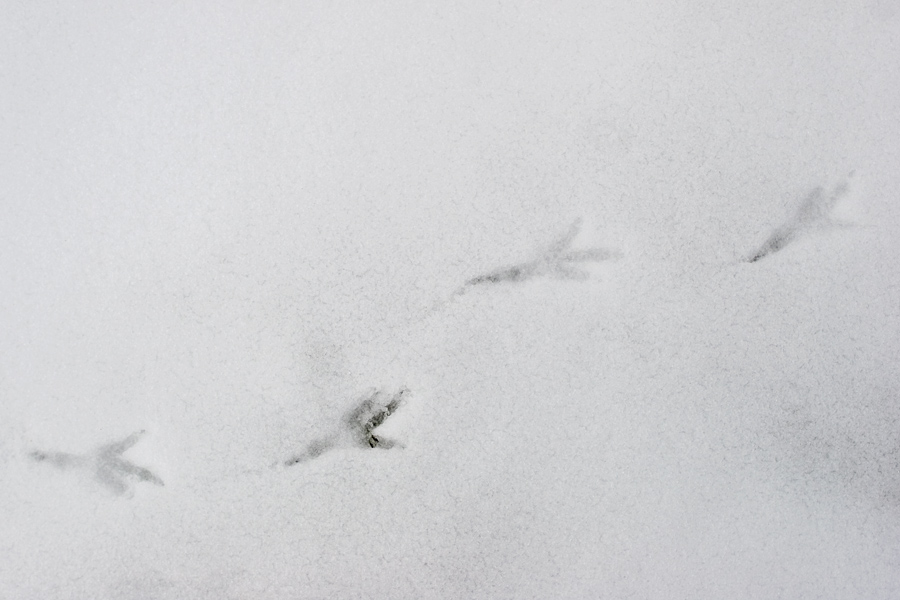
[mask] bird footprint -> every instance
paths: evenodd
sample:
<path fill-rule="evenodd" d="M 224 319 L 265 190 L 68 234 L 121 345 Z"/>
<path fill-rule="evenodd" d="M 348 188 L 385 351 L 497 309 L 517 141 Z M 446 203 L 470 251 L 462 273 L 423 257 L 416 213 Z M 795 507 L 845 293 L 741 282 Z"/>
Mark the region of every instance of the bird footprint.
<path fill-rule="evenodd" d="M 586 271 L 578 267 L 577 263 L 596 262 L 622 257 L 618 250 L 606 248 L 592 248 L 581 250 L 570 250 L 569 248 L 581 229 L 582 221 L 579 217 L 570 227 L 565 234 L 560 237 L 534 259 L 523 263 L 501 268 L 468 280 L 457 293 L 463 292 L 468 286 L 506 282 L 520 282 L 534 277 L 547 276 L 559 279 L 584 280 L 590 276 Z"/>
<path fill-rule="evenodd" d="M 752 263 L 781 250 L 804 234 L 818 228 L 846 227 L 847 223 L 842 223 L 832 218 L 830 214 L 836 205 L 849 192 L 849 181 L 843 181 L 826 194 L 822 187 L 817 187 L 808 194 L 792 216 L 777 228 L 773 232 L 760 248 L 747 257 L 746 261 Z"/>
<path fill-rule="evenodd" d="M 122 454 L 136 444 L 145 431 L 141 430 L 132 434 L 121 440 L 102 446 L 92 453 L 80 455 L 58 452 L 31 451 L 30 457 L 37 462 L 47 462 L 58 468 L 65 470 L 74 468 L 91 472 L 96 480 L 118 495 L 124 495 L 131 491 L 130 480 L 135 479 L 163 486 L 163 481 L 149 470 L 138 466 L 123 458 Z"/>
<path fill-rule="evenodd" d="M 383 392 L 373 388 L 366 392 L 358 401 L 353 408 L 344 415 L 341 429 L 325 437 L 317 439 L 308 444 L 305 450 L 283 462 L 283 466 L 291 466 L 317 457 L 334 448 L 341 447 L 383 448 L 387 449 L 401 445 L 396 441 L 376 434 L 375 430 L 403 404 L 410 392 L 408 388 L 404 387 L 388 399 Z"/>

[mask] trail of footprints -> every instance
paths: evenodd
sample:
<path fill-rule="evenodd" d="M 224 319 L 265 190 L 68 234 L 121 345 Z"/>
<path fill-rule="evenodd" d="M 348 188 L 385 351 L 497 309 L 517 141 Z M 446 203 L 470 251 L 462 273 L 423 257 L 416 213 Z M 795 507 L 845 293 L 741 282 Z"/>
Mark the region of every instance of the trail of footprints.
<path fill-rule="evenodd" d="M 389 449 L 404 447 L 401 443 L 378 434 L 377 429 L 408 400 L 411 394 L 409 388 L 403 387 L 392 393 L 372 388 L 360 396 L 333 431 L 308 443 L 302 451 L 272 465 L 288 467 L 304 463 L 337 448 Z M 497 269 L 469 279 L 453 293 L 453 297 L 463 294 L 471 288 L 499 284 L 518 283 L 540 277 L 574 280 L 587 280 L 590 274 L 577 266 L 583 263 L 611 260 L 623 256 L 618 250 L 607 248 L 569 249 L 582 227 L 582 219 L 577 219 L 564 234 L 530 260 Z M 116 495 L 130 494 L 133 483 L 147 482 L 162 487 L 164 482 L 149 470 L 125 459 L 122 455 L 139 441 L 146 431 L 138 431 L 120 440 L 103 445 L 92 452 L 80 455 L 54 451 L 34 450 L 28 455 L 33 461 L 48 464 L 62 470 L 79 470 L 90 474 L 96 481 Z M 830 213 L 841 198 L 847 194 L 849 186 L 846 180 L 827 193 L 819 186 L 805 197 L 791 218 L 775 229 L 759 248 L 745 257 L 744 262 L 753 263 L 777 253 L 806 233 L 818 228 L 842 226 L 831 218 Z"/>

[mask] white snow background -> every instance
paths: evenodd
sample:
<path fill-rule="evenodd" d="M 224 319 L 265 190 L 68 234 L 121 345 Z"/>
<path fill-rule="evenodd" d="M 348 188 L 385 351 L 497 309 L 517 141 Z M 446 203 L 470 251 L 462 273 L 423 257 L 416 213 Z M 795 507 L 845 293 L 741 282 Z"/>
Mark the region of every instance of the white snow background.
<path fill-rule="evenodd" d="M 0 23 L 0 599 L 447 598 L 900 598 L 900 68 L 900 14 L 891 0 L 716 2 L 407 2 L 7 2 Z M 405 448 L 340 448 L 293 467 L 270 468 L 334 427 L 364 389 L 406 386 L 412 396 L 382 427 Z M 545 278 L 456 289 L 470 278 L 531 258 L 581 217 L 585 224 L 572 248 L 617 247 L 623 257 L 590 265 L 586 282 Z M 141 430 L 148 431 L 123 457 L 154 472 L 166 485 L 137 481 L 121 496 L 78 469 L 61 470 L 28 457 L 34 450 L 83 454 Z M 832 216 L 851 225 L 811 231 L 758 262 L 745 261 L 815 188 L 850 185 Z"/>

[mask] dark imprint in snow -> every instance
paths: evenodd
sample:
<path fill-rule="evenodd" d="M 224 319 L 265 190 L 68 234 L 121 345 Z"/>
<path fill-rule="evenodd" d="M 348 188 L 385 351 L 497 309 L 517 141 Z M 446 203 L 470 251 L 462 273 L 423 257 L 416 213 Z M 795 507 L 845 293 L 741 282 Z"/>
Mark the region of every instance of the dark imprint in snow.
<path fill-rule="evenodd" d="M 801 236 L 815 229 L 825 228 L 848 227 L 847 223 L 838 222 L 831 218 L 830 213 L 841 198 L 845 196 L 849 189 L 849 183 L 845 181 L 833 188 L 828 195 L 820 186 L 811 191 L 804 199 L 793 215 L 773 232 L 759 249 L 746 258 L 746 262 L 752 263 L 772 254 L 778 252 Z"/>
<path fill-rule="evenodd" d="M 401 445 L 396 441 L 375 434 L 375 430 L 392 414 L 401 406 L 411 391 L 404 387 L 388 399 L 385 393 L 375 389 L 370 390 L 360 398 L 353 408 L 345 414 L 342 420 L 342 426 L 338 431 L 309 443 L 304 451 L 283 462 L 284 466 L 292 466 L 317 457 L 334 448 L 345 447 L 378 448 L 387 449 Z"/>
<path fill-rule="evenodd" d="M 468 286 L 508 282 L 515 283 L 541 276 L 548 276 L 559 279 L 578 280 L 586 280 L 590 275 L 576 265 L 579 263 L 604 261 L 622 257 L 618 250 L 606 248 L 593 248 L 582 250 L 569 250 L 569 247 L 581 229 L 582 221 L 579 217 L 567 231 L 536 258 L 526 262 L 506 267 L 469 279 L 456 293 L 463 293 Z"/>
<path fill-rule="evenodd" d="M 140 467 L 123 458 L 122 454 L 136 444 L 145 431 L 142 430 L 134 433 L 119 441 L 102 446 L 94 452 L 84 455 L 77 455 L 59 452 L 32 451 L 28 456 L 38 462 L 47 462 L 60 469 L 67 470 L 72 468 L 91 471 L 97 480 L 117 495 L 123 495 L 130 491 L 131 487 L 128 480 L 135 479 L 152 483 L 161 486 L 165 485 L 162 480 L 146 468 Z"/>

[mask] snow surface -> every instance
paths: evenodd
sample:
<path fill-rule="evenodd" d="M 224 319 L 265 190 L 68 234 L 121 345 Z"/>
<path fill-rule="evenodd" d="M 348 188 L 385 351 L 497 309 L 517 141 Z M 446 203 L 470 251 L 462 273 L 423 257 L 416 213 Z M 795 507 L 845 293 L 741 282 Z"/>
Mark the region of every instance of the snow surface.
<path fill-rule="evenodd" d="M 9 4 L 0 18 L 0 201 L 0 598 L 51 600 L 69 598 L 900 598 L 900 209 L 900 69 L 900 14 L 890 2 L 697 2 L 447 2 Z M 403 448 L 340 447 L 294 467 L 274 466 L 335 429 L 365 389 L 406 387 L 412 394 L 381 428 Z M 589 281 L 539 278 L 458 289 L 465 281 L 532 258 L 581 217 L 585 225 L 572 248 L 615 247 L 622 257 L 589 265 Z M 803 233 L 754 264 L 744 261 L 787 221 L 814 188 L 833 189 L 847 180 L 851 186 L 832 215 L 854 226 Z M 91 476 L 89 453 L 147 431 L 122 457 L 165 482 L 136 481 L 122 494 Z"/>

